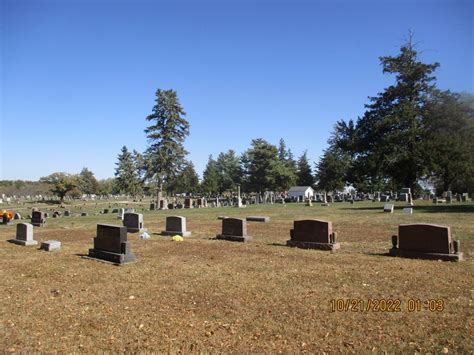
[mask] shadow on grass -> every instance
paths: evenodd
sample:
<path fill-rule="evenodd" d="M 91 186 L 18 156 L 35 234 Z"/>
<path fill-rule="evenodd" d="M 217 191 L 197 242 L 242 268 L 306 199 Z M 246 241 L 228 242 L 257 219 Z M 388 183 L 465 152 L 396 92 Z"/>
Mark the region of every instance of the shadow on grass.
<path fill-rule="evenodd" d="M 285 244 L 279 243 L 270 243 L 266 245 L 272 246 L 283 247 L 289 247 Z"/>
<path fill-rule="evenodd" d="M 389 252 L 382 252 L 384 253 L 378 252 L 368 252 L 364 253 L 366 255 L 373 256 L 390 257 L 394 257 L 390 255 Z"/>
<path fill-rule="evenodd" d="M 465 204 L 461 205 L 442 205 L 414 206 L 412 207 L 414 212 L 435 213 L 474 213 L 474 204 Z M 380 210 L 382 213 L 382 206 L 368 207 L 361 207 L 353 206 L 355 207 L 341 208 L 341 210 Z M 395 206 L 394 209 L 397 210 L 401 210 L 407 206 Z"/>

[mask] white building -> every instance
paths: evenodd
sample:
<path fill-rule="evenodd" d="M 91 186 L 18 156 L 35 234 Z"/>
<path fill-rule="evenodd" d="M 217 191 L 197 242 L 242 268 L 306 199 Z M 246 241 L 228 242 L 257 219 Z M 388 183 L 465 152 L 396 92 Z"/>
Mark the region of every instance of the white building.
<path fill-rule="evenodd" d="M 300 198 L 304 199 L 309 198 L 313 198 L 314 192 L 313 188 L 310 186 L 294 186 L 289 189 L 288 193 L 288 197 L 292 199 L 296 199 Z"/>

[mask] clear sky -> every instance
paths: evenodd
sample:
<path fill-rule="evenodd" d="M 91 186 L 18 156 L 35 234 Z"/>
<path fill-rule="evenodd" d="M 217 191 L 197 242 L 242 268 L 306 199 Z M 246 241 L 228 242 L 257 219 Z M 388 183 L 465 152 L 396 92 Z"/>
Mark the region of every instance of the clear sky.
<path fill-rule="evenodd" d="M 261 137 L 276 145 L 282 136 L 295 154 L 299 155 L 306 149 L 312 162 L 319 159 L 336 119 L 355 119 L 362 114 L 368 96 L 374 96 L 394 80 L 381 72 L 378 56 L 396 55 L 411 28 L 424 62 L 441 62 L 437 75 L 439 88 L 473 92 L 473 23 L 474 2 L 453 0 L 383 1 L 297 1 L 196 1 L 18 0 L 1 0 L 0 102 L 1 128 L 0 160 L 0 179 L 35 179 L 57 171 L 77 173 L 86 166 L 100 178 L 113 177 L 117 155 L 123 145 L 139 151 L 145 151 L 147 142 L 143 131 L 147 124 L 145 117 L 152 112 L 156 88 L 176 89 L 192 128 L 185 145 L 200 175 L 210 155 L 233 149 L 240 153 L 249 147 L 251 139 Z"/>

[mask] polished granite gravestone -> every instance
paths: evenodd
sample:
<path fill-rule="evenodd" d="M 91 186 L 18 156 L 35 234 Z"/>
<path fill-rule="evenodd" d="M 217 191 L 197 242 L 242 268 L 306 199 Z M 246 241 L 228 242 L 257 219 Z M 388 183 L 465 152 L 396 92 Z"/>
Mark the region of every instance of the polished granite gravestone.
<path fill-rule="evenodd" d="M 340 248 L 340 244 L 336 242 L 337 234 L 332 231 L 332 222 L 312 219 L 313 220 L 304 220 L 294 221 L 294 228 L 290 230 L 290 234 L 291 240 L 286 241 L 288 246 L 309 249 L 316 249 L 333 251 Z"/>
<path fill-rule="evenodd" d="M 41 227 L 46 225 L 46 220 L 47 216 L 46 213 L 39 211 L 33 211 L 32 213 L 31 224 L 34 226 Z"/>
<path fill-rule="evenodd" d="M 88 256 L 91 258 L 98 259 L 118 264 L 125 264 L 137 260 L 131 250 L 129 242 L 127 240 L 127 227 L 103 224 L 98 224 L 96 236 L 94 239 L 94 248 L 89 250 Z"/>
<path fill-rule="evenodd" d="M 143 230 L 143 214 L 135 213 L 124 213 L 123 224 L 124 227 L 126 227 L 128 232 L 134 233 L 139 232 L 142 228 Z"/>
<path fill-rule="evenodd" d="M 463 260 L 463 254 L 460 250 L 460 242 L 452 240 L 451 235 L 450 227 L 432 224 L 405 224 L 399 226 L 398 236 L 392 236 L 392 243 L 393 247 L 389 250 L 389 255 L 410 258 L 414 258 L 449 261 L 459 261 Z"/>

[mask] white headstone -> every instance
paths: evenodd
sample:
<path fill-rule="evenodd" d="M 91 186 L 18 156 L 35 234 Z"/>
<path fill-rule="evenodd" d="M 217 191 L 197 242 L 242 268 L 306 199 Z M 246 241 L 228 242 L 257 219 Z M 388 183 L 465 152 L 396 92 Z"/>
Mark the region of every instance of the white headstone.
<path fill-rule="evenodd" d="M 394 209 L 394 205 L 392 204 L 386 204 L 384 205 L 384 209 L 383 211 L 387 213 L 393 213 Z"/>

